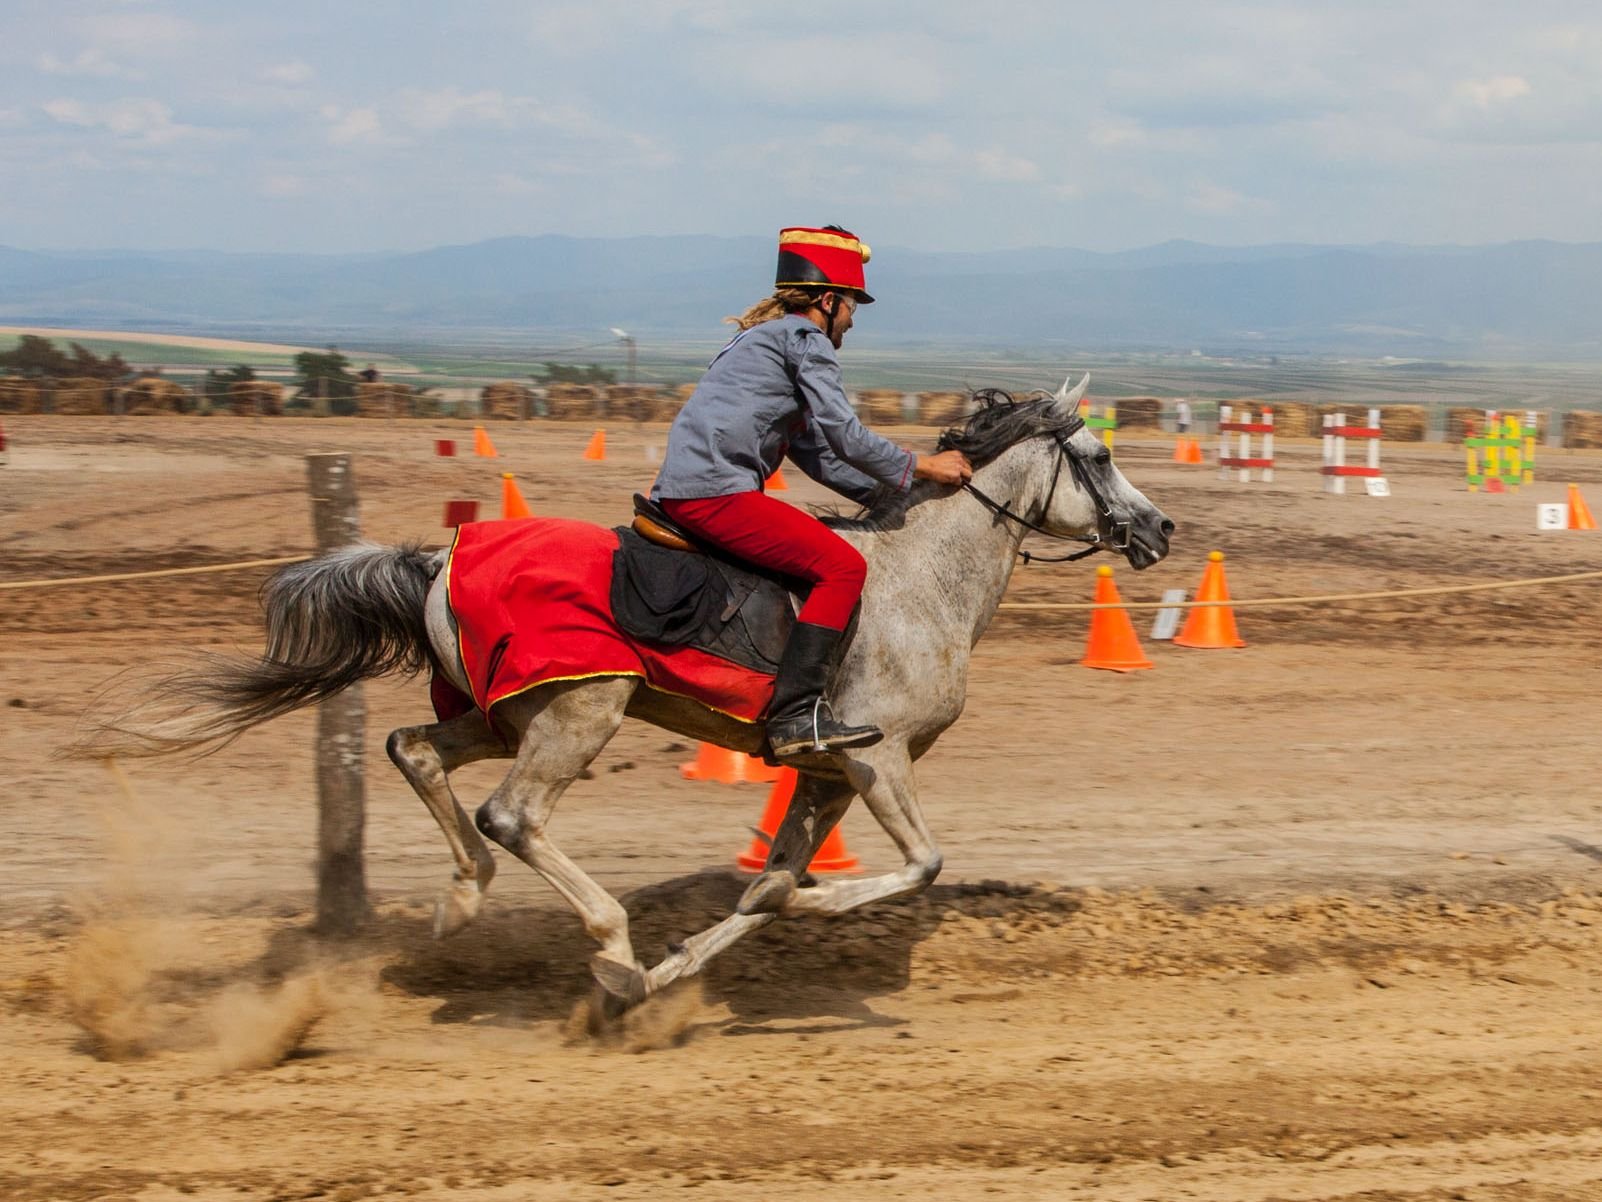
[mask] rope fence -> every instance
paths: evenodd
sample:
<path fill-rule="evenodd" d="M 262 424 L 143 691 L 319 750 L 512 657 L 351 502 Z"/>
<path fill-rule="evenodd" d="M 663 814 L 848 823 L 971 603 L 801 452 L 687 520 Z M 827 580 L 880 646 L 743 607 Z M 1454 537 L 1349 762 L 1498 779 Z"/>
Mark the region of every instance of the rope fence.
<path fill-rule="evenodd" d="M 1554 576 L 1405 589 L 1269 598 L 1212 601 L 1091 603 L 1087 602 L 1001 602 L 998 609 L 1022 611 L 1087 611 L 1103 609 L 1152 610 L 1207 607 L 1256 608 L 1284 607 L 1455 594 L 1552 585 L 1602 579 L 1602 569 Z M 87 585 L 282 566 L 311 559 L 310 554 L 230 563 L 112 574 L 22 581 L 0 582 L 0 591 Z"/>
<path fill-rule="evenodd" d="M 280 566 L 305 561 L 313 557 L 307 555 L 293 556 L 222 564 L 87 576 L 20 581 L 0 582 L 0 591 L 20 590 L 63 586 L 95 584 L 234 571 L 255 568 Z"/>

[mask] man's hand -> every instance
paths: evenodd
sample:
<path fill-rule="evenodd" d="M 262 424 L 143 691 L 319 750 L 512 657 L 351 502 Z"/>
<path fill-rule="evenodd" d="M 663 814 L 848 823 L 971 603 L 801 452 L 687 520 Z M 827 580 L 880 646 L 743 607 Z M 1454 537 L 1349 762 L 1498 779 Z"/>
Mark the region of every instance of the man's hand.
<path fill-rule="evenodd" d="M 931 480 L 943 485 L 962 486 L 973 476 L 973 468 L 964 454 L 958 450 L 948 450 L 931 455 L 918 455 L 914 471 L 915 478 Z"/>

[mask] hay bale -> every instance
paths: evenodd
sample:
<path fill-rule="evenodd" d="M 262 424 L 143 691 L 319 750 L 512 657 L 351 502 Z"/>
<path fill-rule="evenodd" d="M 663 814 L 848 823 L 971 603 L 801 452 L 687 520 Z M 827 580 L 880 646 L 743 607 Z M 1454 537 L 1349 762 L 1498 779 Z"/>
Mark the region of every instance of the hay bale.
<path fill-rule="evenodd" d="M 533 415 L 533 389 L 516 381 L 499 381 L 485 386 L 480 395 L 480 415 L 486 419 L 505 420 L 526 420 Z"/>
<path fill-rule="evenodd" d="M 1602 413 L 1579 410 L 1575 410 L 1565 413 L 1563 431 L 1563 446 L 1567 448 L 1594 449 L 1602 448 Z"/>
<path fill-rule="evenodd" d="M 1160 430 L 1164 413 L 1173 410 L 1172 402 L 1156 397 L 1126 397 L 1107 402 L 1115 407 L 1118 429 Z"/>
<path fill-rule="evenodd" d="M 40 414 L 43 410 L 43 400 L 39 387 L 30 381 L 19 378 L 0 378 L 0 413 L 17 414 Z"/>
<path fill-rule="evenodd" d="M 1236 404 L 1251 406 L 1255 414 L 1265 408 L 1272 411 L 1276 437 L 1304 438 L 1317 436 L 1321 424 L 1316 406 L 1308 403 L 1284 400 L 1270 402 L 1244 401 Z"/>
<path fill-rule="evenodd" d="M 1461 442 L 1464 438 L 1482 436 L 1485 432 L 1485 413 L 1483 409 L 1464 407 L 1452 407 L 1447 409 L 1446 430 L 1446 439 L 1450 442 Z"/>
<path fill-rule="evenodd" d="M 195 412 L 197 407 L 194 396 L 186 389 L 171 380 L 155 376 L 139 378 L 123 389 L 122 408 L 125 414 L 131 416 L 163 415 Z"/>
<path fill-rule="evenodd" d="M 966 392 L 918 392 L 918 422 L 923 425 L 936 426 L 950 426 L 965 420 L 974 410 L 973 396 Z"/>
<path fill-rule="evenodd" d="M 59 415 L 105 415 L 109 413 L 109 387 L 102 381 L 89 378 L 66 378 L 50 381 L 50 412 Z"/>
<path fill-rule="evenodd" d="M 260 380 L 231 383 L 228 388 L 228 412 L 240 416 L 253 416 L 258 413 L 264 416 L 281 416 L 283 412 L 285 387 L 279 383 Z"/>
<path fill-rule="evenodd" d="M 410 385 L 379 381 L 358 383 L 357 388 L 355 416 L 365 418 L 393 419 L 412 416 L 412 391 Z"/>
<path fill-rule="evenodd" d="M 556 383 L 549 386 L 547 393 L 547 416 L 556 420 L 570 420 L 591 421 L 605 418 L 605 393 L 595 386 L 566 383 Z"/>
<path fill-rule="evenodd" d="M 635 384 L 610 385 L 606 390 L 606 413 L 611 418 L 641 422 L 645 421 L 670 420 L 677 412 L 678 406 L 675 398 L 656 385 Z"/>
<path fill-rule="evenodd" d="M 1430 409 L 1416 405 L 1389 405 L 1380 407 L 1380 424 L 1384 432 L 1383 441 L 1412 442 L 1422 442 L 1428 437 Z"/>
<path fill-rule="evenodd" d="M 894 425 L 903 423 L 903 394 L 900 390 L 884 389 L 865 389 L 857 393 L 857 414 L 863 422 L 870 425 Z"/>

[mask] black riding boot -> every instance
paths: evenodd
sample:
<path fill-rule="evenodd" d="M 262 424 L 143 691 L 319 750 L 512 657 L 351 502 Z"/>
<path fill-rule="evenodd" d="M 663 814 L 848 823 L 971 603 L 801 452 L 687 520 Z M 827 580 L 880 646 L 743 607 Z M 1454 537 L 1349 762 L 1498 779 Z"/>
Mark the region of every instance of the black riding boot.
<path fill-rule="evenodd" d="M 766 729 L 775 760 L 814 758 L 842 749 L 870 745 L 882 739 L 882 731 L 873 726 L 847 726 L 835 720 L 823 695 L 833 669 L 833 660 L 844 633 L 827 627 L 797 621 L 789 638 L 778 671 Z"/>

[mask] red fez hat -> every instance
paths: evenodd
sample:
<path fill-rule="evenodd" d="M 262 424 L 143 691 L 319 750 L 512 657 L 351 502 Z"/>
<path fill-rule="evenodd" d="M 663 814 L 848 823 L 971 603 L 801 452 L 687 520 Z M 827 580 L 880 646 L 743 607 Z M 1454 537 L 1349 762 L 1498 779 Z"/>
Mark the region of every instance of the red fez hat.
<path fill-rule="evenodd" d="M 854 293 L 861 304 L 871 304 L 875 299 L 866 292 L 863 265 L 871 258 L 871 250 L 854 235 L 838 226 L 829 226 L 822 228 L 791 227 L 780 231 L 775 287 L 831 288 Z"/>

